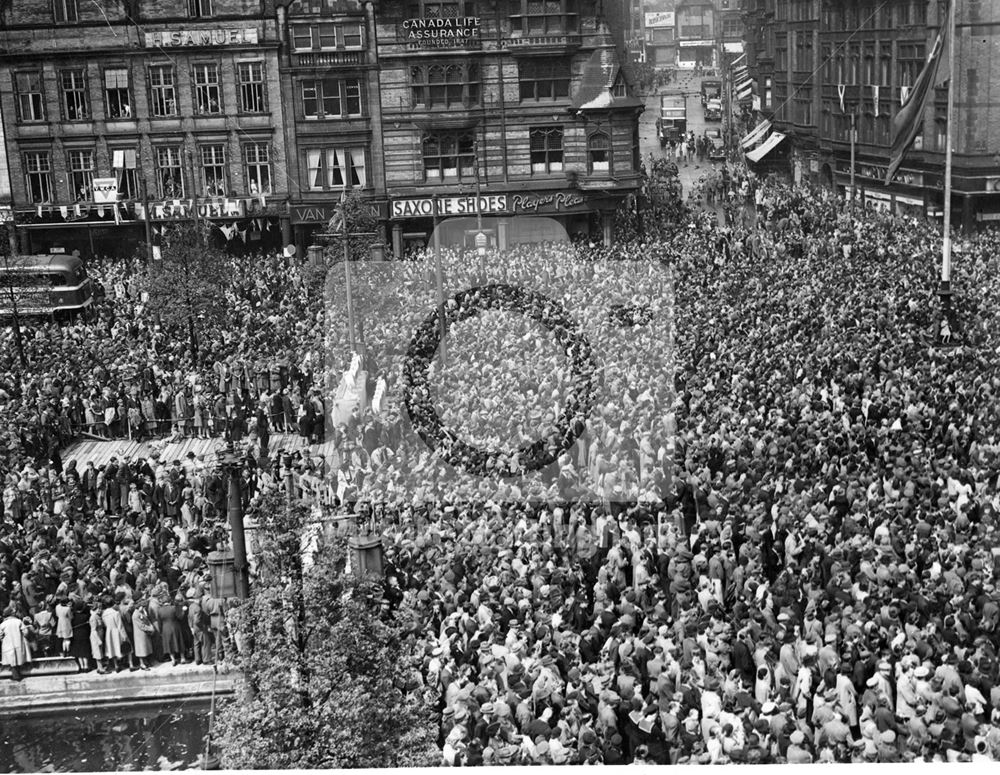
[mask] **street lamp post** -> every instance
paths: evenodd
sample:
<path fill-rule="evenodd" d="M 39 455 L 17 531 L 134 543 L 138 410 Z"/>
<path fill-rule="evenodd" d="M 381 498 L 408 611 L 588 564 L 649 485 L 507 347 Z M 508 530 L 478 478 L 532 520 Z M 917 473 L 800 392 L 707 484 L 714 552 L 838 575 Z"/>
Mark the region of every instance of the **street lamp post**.
<path fill-rule="evenodd" d="M 227 449 L 219 453 L 217 459 L 219 466 L 225 470 L 229 478 L 228 503 L 227 509 L 230 526 L 234 560 L 235 596 L 243 601 L 249 598 L 248 565 L 240 478 L 242 465 L 242 459 L 231 445 Z"/>

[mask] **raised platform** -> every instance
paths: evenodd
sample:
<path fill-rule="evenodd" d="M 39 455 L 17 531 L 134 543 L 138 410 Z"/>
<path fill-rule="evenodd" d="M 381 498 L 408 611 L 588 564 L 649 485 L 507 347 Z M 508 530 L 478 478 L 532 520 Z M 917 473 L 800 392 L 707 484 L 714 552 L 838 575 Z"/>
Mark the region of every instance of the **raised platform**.
<path fill-rule="evenodd" d="M 132 706 L 146 702 L 157 702 L 211 697 L 214 689 L 217 698 L 233 692 L 239 673 L 202 665 L 174 665 L 165 663 L 144 671 L 99 674 L 94 672 L 65 675 L 34 675 L 17 682 L 10 680 L 0 681 L 0 718 L 32 716 L 90 707 Z"/>
<path fill-rule="evenodd" d="M 172 439 L 152 439 L 139 442 L 126 439 L 110 439 L 106 440 L 82 439 L 70 443 L 61 453 L 64 465 L 71 460 L 76 460 L 78 469 L 83 469 L 91 460 L 97 468 L 107 464 L 112 456 L 120 460 L 148 459 L 154 456 L 161 461 L 168 464 L 176 460 L 184 460 L 190 452 L 203 458 L 210 463 L 218 452 L 226 448 L 226 442 L 220 438 L 203 439 L 183 437 Z M 310 455 L 320 454 L 326 457 L 332 457 L 335 443 L 311 444 L 299 434 L 282 433 L 270 435 L 268 447 L 269 456 L 280 450 L 290 451 L 308 451 Z M 250 441 L 255 451 L 259 446 L 255 438 Z"/>

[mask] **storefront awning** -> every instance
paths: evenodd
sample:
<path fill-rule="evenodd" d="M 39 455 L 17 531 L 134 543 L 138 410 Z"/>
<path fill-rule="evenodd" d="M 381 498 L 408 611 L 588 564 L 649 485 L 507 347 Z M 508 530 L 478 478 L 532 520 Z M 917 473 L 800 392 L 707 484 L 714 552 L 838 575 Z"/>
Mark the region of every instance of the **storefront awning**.
<path fill-rule="evenodd" d="M 760 147 L 746 153 L 747 159 L 753 162 L 758 162 L 778 145 L 787 136 L 782 133 L 774 131 Z"/>
<path fill-rule="evenodd" d="M 738 57 L 730 63 L 730 66 L 734 68 L 739 65 L 746 60 L 746 53 L 744 52 Z M 742 43 L 739 44 L 741 52 L 743 50 Z"/>
<path fill-rule="evenodd" d="M 749 81 L 737 87 L 737 100 L 743 100 L 749 98 L 751 95 L 753 86 L 751 81 Z"/>
<path fill-rule="evenodd" d="M 764 120 L 742 139 L 741 143 L 741 147 L 745 149 L 749 148 L 758 142 L 770 129 L 772 125 L 769 120 Z"/>

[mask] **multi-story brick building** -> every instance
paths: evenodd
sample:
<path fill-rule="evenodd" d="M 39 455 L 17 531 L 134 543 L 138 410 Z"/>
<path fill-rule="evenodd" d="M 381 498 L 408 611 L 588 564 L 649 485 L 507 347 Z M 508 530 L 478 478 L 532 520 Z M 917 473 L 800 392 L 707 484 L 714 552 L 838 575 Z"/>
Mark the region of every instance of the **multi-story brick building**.
<path fill-rule="evenodd" d="M 314 233 L 325 228 L 343 191 L 360 191 L 384 212 L 385 186 L 383 171 L 378 61 L 374 30 L 374 8 L 372 2 L 359 3 L 352 0 L 299 0 L 279 9 L 280 67 L 290 200 L 289 210 L 300 252 L 310 244 Z"/>
<path fill-rule="evenodd" d="M 890 144 L 891 122 L 907 90 L 912 86 L 945 19 L 944 4 L 933 0 L 745 0 L 749 68 L 758 88 L 761 116 L 772 121 L 775 130 L 787 136 L 761 163 L 781 166 L 800 179 L 812 179 L 849 191 L 851 174 L 851 124 L 856 124 L 855 181 L 860 196 L 880 206 L 938 215 L 942 211 L 947 89 L 937 89 L 924 114 L 923 127 L 891 186 L 883 185 Z M 977 221 L 1000 220 L 1000 105 L 994 95 L 1000 91 L 1000 34 L 1000 8 L 994 3 L 969 0 L 957 3 L 955 57 L 953 151 L 954 221 L 970 229 Z"/>
<path fill-rule="evenodd" d="M 4 6 L 0 36 L 0 91 L 14 211 L 23 252 L 80 251 L 85 255 L 131 252 L 143 239 L 147 219 L 153 238 L 165 222 L 203 217 L 218 227 L 217 238 L 253 249 L 287 242 L 291 233 L 285 200 L 288 176 L 281 127 L 282 98 L 279 90 L 275 10 L 271 1 L 233 0 L 132 0 L 120 3 L 88 3 L 81 0 L 13 0 Z"/>
<path fill-rule="evenodd" d="M 684 69 L 717 67 L 719 63 L 719 42 L 718 37 L 720 30 L 719 22 L 714 4 L 708 0 L 683 0 L 675 6 L 675 15 L 677 50 L 677 67 Z"/>
<path fill-rule="evenodd" d="M 573 235 L 582 233 L 611 241 L 614 210 L 639 186 L 638 116 L 644 105 L 634 94 L 622 65 L 622 33 L 602 17 L 597 0 L 382 0 L 376 17 L 381 89 L 382 134 L 392 247 L 398 255 L 407 240 L 426 240 L 437 216 L 475 215 L 477 206 L 489 218 L 485 228 L 491 240 L 503 246 L 518 236 L 508 234 L 509 217 L 526 214 L 555 217 Z"/>

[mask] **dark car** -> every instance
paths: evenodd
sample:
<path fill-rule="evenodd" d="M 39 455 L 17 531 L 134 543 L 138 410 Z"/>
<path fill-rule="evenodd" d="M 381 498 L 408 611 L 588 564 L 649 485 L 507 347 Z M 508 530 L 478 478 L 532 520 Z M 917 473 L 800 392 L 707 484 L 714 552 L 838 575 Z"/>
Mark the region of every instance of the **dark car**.
<path fill-rule="evenodd" d="M 708 140 L 708 156 L 710 160 L 724 160 L 726 155 L 725 143 L 721 136 L 721 132 L 716 129 L 706 131 L 706 136 Z"/>

